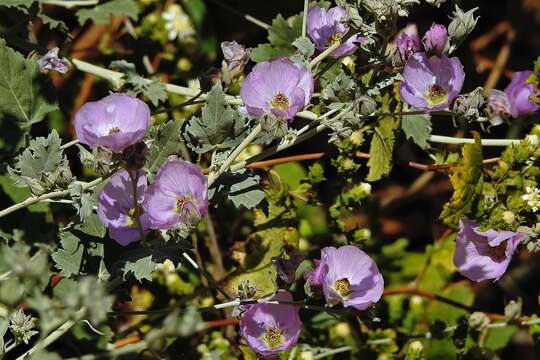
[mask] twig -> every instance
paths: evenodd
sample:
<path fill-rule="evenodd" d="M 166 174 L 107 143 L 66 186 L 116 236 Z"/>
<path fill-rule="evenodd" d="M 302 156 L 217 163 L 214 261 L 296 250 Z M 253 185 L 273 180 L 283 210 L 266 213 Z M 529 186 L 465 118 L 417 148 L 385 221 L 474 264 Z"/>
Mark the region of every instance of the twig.
<path fill-rule="evenodd" d="M 198 266 L 198 264 L 185 252 L 183 252 L 182 255 L 192 266 L 193 267 L 200 272 L 200 274 L 206 278 L 211 286 L 213 287 L 219 292 L 227 299 L 231 299 L 232 297 L 218 285 L 216 281 L 204 270 L 204 268 Z"/>
<path fill-rule="evenodd" d="M 223 8 L 230 12 L 242 17 L 246 20 L 266 30 L 270 29 L 271 26 L 268 24 L 250 15 L 237 10 L 236 9 L 221 2 L 216 0 L 210 0 L 210 1 Z"/>
<path fill-rule="evenodd" d="M 69 9 L 74 7 L 87 6 L 91 6 L 99 4 L 99 0 L 42 0 L 41 2 L 44 4 L 64 7 Z"/>
<path fill-rule="evenodd" d="M 433 294 L 433 293 L 415 288 L 400 288 L 398 289 L 389 289 L 384 291 L 382 296 L 401 295 L 406 294 L 415 295 L 423 297 L 445 303 L 452 306 L 465 310 L 469 312 L 473 312 L 476 311 L 472 307 L 453 300 L 442 296 L 437 294 Z"/>
<path fill-rule="evenodd" d="M 428 141 L 436 143 L 453 144 L 467 144 L 465 143 L 474 144 L 476 139 L 470 138 L 460 138 L 444 136 L 436 135 L 431 135 L 428 140 Z M 523 140 L 517 139 L 481 139 L 482 146 L 505 146 L 518 144 Z"/>
<path fill-rule="evenodd" d="M 138 201 L 138 197 L 137 190 L 139 175 L 138 171 L 134 174 L 131 173 L 133 172 L 129 169 L 127 169 L 132 185 L 134 213 L 137 222 L 137 226 L 141 242 L 145 243 L 145 236 L 144 232 L 140 218 L 140 207 Z"/>
<path fill-rule="evenodd" d="M 352 350 L 352 347 L 350 346 L 344 346 L 331 350 L 330 350 L 314 356 L 313 358 L 314 360 L 321 359 L 333 356 L 334 355 L 345 352 L 348 352 Z"/>
<path fill-rule="evenodd" d="M 307 23 L 307 16 L 309 0 L 304 0 L 303 16 L 302 27 L 302 37 L 306 37 Z"/>

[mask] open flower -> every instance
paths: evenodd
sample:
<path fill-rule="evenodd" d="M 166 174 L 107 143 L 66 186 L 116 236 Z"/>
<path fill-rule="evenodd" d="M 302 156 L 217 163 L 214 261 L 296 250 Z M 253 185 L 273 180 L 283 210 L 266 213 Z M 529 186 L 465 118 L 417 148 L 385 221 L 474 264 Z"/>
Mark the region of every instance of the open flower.
<path fill-rule="evenodd" d="M 150 125 L 150 112 L 148 106 L 143 102 L 135 98 L 123 93 L 115 93 L 95 102 L 89 102 L 82 106 L 75 116 L 75 129 L 80 142 L 94 148 L 99 145 L 114 152 L 122 152 L 125 148 L 142 140 L 144 137 Z"/>
<path fill-rule="evenodd" d="M 488 279 L 498 280 L 505 272 L 511 260 L 513 254 L 519 244 L 524 238 L 523 234 L 510 231 L 500 231 L 492 230 L 482 231 L 478 230 L 479 224 L 473 221 L 465 219 L 460 219 L 460 229 L 457 235 L 454 262 L 460 273 L 471 280 L 478 282 Z"/>
<path fill-rule="evenodd" d="M 349 32 L 349 28 L 345 23 L 347 15 L 346 10 L 338 6 L 328 9 L 326 9 L 316 6 L 308 9 L 307 20 L 307 31 L 309 36 L 318 50 L 323 51 L 344 37 Z M 348 39 L 329 56 L 337 58 L 354 53 L 357 49 L 357 43 L 362 40 L 361 35 L 355 34 Z"/>
<path fill-rule="evenodd" d="M 425 51 L 430 55 L 443 56 L 447 47 L 448 38 L 448 34 L 447 30 L 445 26 L 440 24 L 432 24 L 431 28 L 426 33 L 422 41 L 424 45 Z"/>
<path fill-rule="evenodd" d="M 277 58 L 269 62 L 262 62 L 256 65 L 246 78 L 241 87 L 241 97 L 250 116 L 261 117 L 266 114 L 274 114 L 277 118 L 290 120 L 305 106 L 309 103 L 314 91 L 314 80 L 310 71 L 292 62 L 286 58 Z"/>
<path fill-rule="evenodd" d="M 459 94 L 462 88 L 465 75 L 463 69 L 464 68 L 457 57 L 449 58 L 446 56 L 439 57 L 435 56 L 428 58 L 425 53 L 414 53 L 406 63 L 403 74 L 404 79 L 400 85 L 400 94 L 403 100 L 415 108 L 427 111 L 437 111 L 445 109 L 454 101 Z"/>
<path fill-rule="evenodd" d="M 139 170 L 137 184 L 137 196 L 138 210 L 135 209 L 133 190 L 133 185 L 129 173 L 125 170 L 119 170 L 102 189 L 99 193 L 98 198 L 98 202 L 97 213 L 100 220 L 109 230 L 109 236 L 123 246 L 140 240 L 140 231 L 136 211 L 139 211 L 141 227 L 145 231 L 149 230 L 147 216 L 142 209 L 142 205 L 147 187 L 147 177 Z"/>
<path fill-rule="evenodd" d="M 248 309 L 244 314 L 240 322 L 240 334 L 247 342 L 251 349 L 264 358 L 276 357 L 278 354 L 291 348 L 297 343 L 301 329 L 301 323 L 298 312 L 298 308 L 294 305 L 278 304 L 260 304 L 250 305 Z M 270 300 L 293 301 L 291 293 L 284 291 L 280 291 L 273 296 Z"/>
<path fill-rule="evenodd" d="M 185 161 L 172 157 L 159 169 L 154 182 L 148 189 L 146 193 L 144 205 L 145 212 L 148 214 L 149 223 L 151 228 L 168 230 L 179 224 L 185 224 L 189 226 L 195 225 L 207 212 L 208 207 L 207 192 L 207 180 L 199 168 L 195 165 Z"/>
<path fill-rule="evenodd" d="M 515 118 L 532 114 L 536 112 L 540 109 L 540 106 L 528 98 L 531 96 L 539 96 L 540 92 L 536 91 L 533 84 L 525 84 L 528 77 L 534 73 L 528 70 L 513 73 L 511 81 L 504 91 L 508 96 L 511 105 L 510 114 Z"/>
<path fill-rule="evenodd" d="M 384 288 L 384 280 L 376 264 L 368 255 L 358 248 L 354 246 L 347 245 L 339 248 L 331 247 L 326 247 L 321 250 L 321 262 L 318 267 L 321 266 L 320 272 L 313 272 L 315 282 L 322 275 L 322 284 L 324 295 L 328 303 L 333 304 L 342 303 L 346 307 L 354 307 L 362 311 L 379 300 L 382 295 Z"/>
<path fill-rule="evenodd" d="M 192 25 L 191 21 L 189 17 L 184 11 L 180 5 L 176 4 L 173 4 L 168 6 L 166 11 L 163 12 L 161 16 L 164 21 L 165 19 L 165 28 L 168 32 L 168 39 L 172 41 L 177 38 L 180 40 L 183 40 L 188 37 L 195 34 L 195 31 Z"/>

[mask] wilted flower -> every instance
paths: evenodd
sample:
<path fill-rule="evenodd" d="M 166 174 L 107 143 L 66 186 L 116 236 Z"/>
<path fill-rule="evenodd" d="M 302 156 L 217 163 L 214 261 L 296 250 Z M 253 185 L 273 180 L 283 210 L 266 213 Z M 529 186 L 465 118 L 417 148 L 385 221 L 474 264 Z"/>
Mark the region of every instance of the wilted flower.
<path fill-rule="evenodd" d="M 452 107 L 452 111 L 463 117 L 469 121 L 485 121 L 486 119 L 480 115 L 480 108 L 484 105 L 485 101 L 484 97 L 482 93 L 483 89 L 481 87 L 477 87 L 476 89 L 469 93 L 460 95 L 457 97 Z"/>
<path fill-rule="evenodd" d="M 395 41 L 398 52 L 403 63 L 404 63 L 415 53 L 422 51 L 422 47 L 419 38 L 417 34 L 410 34 L 403 32 L 396 37 Z"/>
<path fill-rule="evenodd" d="M 309 36 L 314 43 L 317 49 L 321 51 L 325 50 L 336 42 L 341 40 L 350 30 L 346 24 L 347 16 L 347 12 L 339 6 L 327 9 L 315 6 L 308 10 L 307 19 L 307 31 Z M 354 53 L 357 49 L 357 43 L 363 39 L 358 33 L 348 38 L 347 41 L 335 50 L 330 56 L 336 58 Z"/>
<path fill-rule="evenodd" d="M 453 18 L 451 22 L 448 27 L 448 32 L 451 42 L 455 45 L 461 43 L 468 34 L 471 33 L 476 25 L 478 18 L 474 18 L 474 13 L 478 8 L 474 8 L 464 13 L 456 4 L 456 8 L 453 14 Z"/>
<path fill-rule="evenodd" d="M 479 231 L 479 224 L 473 221 L 465 219 L 460 219 L 460 229 L 457 235 L 454 262 L 460 273 L 471 280 L 478 282 L 488 279 L 498 280 L 505 272 L 511 260 L 513 254 L 519 244 L 524 238 L 523 234 L 510 231 L 497 231 L 495 230 Z"/>
<path fill-rule="evenodd" d="M 195 225 L 207 212 L 208 207 L 207 190 L 207 180 L 199 168 L 195 165 L 185 161 L 172 157 L 164 163 L 157 173 L 154 183 L 148 189 L 145 196 L 144 209 L 148 216 L 149 224 L 151 228 L 168 230 L 179 224 L 184 224 L 190 226 Z"/>
<path fill-rule="evenodd" d="M 47 52 L 43 57 L 38 60 L 38 65 L 41 71 L 52 70 L 64 74 L 69 70 L 70 63 L 68 59 L 58 57 L 59 49 L 60 48 L 56 47 Z"/>
<path fill-rule="evenodd" d="M 144 137 L 150 125 L 150 112 L 148 106 L 143 102 L 135 98 L 123 93 L 115 93 L 95 102 L 89 102 L 83 105 L 77 113 L 75 117 L 75 129 L 80 142 L 94 148 L 99 145 L 114 152 L 122 152 L 125 148 L 142 140 Z"/>
<path fill-rule="evenodd" d="M 440 24 L 432 24 L 432 25 L 429 31 L 427 31 L 422 41 L 426 52 L 428 56 L 432 55 L 441 56 L 445 53 L 446 47 L 447 49 L 448 35 L 447 30 L 445 26 Z"/>
<path fill-rule="evenodd" d="M 276 257 L 272 258 L 272 262 L 276 268 L 278 275 L 285 283 L 290 284 L 294 282 L 295 278 L 296 271 L 301 262 L 304 260 L 304 256 L 297 251 L 294 250 L 289 253 L 289 257 L 288 259 Z"/>
<path fill-rule="evenodd" d="M 527 202 L 527 204 L 531 209 L 533 213 L 537 212 L 540 207 L 540 190 L 536 187 L 531 187 L 527 186 L 525 190 L 526 190 L 526 194 L 522 195 L 522 199 Z"/>
<path fill-rule="evenodd" d="M 510 113 L 511 107 L 510 101 L 506 93 L 502 91 L 496 89 L 492 89 L 488 98 L 488 102 L 486 108 L 486 113 L 492 126 L 496 126 L 501 124 L 505 121 L 510 117 Z"/>
<path fill-rule="evenodd" d="M 239 68 L 243 68 L 247 64 L 249 60 L 249 55 L 250 51 L 240 44 L 235 41 L 227 41 L 221 43 L 221 49 L 224 56 L 225 61 L 227 62 L 229 71 Z"/>
<path fill-rule="evenodd" d="M 102 189 L 99 193 L 97 211 L 100 221 L 109 229 L 109 236 L 123 246 L 126 246 L 131 243 L 140 240 L 140 231 L 136 211 L 140 216 L 140 220 L 141 228 L 145 231 L 149 229 L 148 225 L 147 216 L 142 209 L 142 205 L 147 187 L 147 179 L 143 172 L 138 172 L 137 189 L 137 197 L 138 209 L 135 209 L 133 191 L 133 185 L 129 173 L 125 170 L 119 170 Z"/>
<path fill-rule="evenodd" d="M 314 91 L 314 80 L 310 71 L 296 64 L 285 58 L 277 58 L 269 62 L 262 62 L 256 65 L 246 78 L 241 87 L 241 97 L 250 116 L 261 117 L 266 114 L 274 114 L 277 118 L 290 120 L 305 106 L 309 103 Z"/>
<path fill-rule="evenodd" d="M 412 106 L 418 109 L 428 111 L 437 111 L 445 109 L 454 101 L 459 94 L 462 88 L 465 75 L 463 69 L 464 68 L 457 57 L 449 58 L 446 56 L 439 57 L 435 56 L 428 58 L 425 53 L 416 53 L 406 62 L 403 74 L 404 79 L 400 85 L 400 94 L 403 100 Z"/>
<path fill-rule="evenodd" d="M 321 250 L 321 263 L 323 275 L 322 285 L 325 297 L 328 303 L 333 304 L 342 303 L 346 307 L 352 306 L 362 311 L 379 300 L 382 295 L 384 287 L 384 280 L 376 264 L 368 255 L 358 248 L 354 246 L 347 245 L 339 248 L 330 247 L 326 247 Z"/>
<path fill-rule="evenodd" d="M 249 306 L 248 310 L 244 314 L 240 322 L 240 334 L 247 342 L 251 349 L 264 358 L 276 357 L 278 354 L 291 348 L 297 343 L 301 329 L 301 323 L 298 312 L 298 308 L 294 305 L 278 304 L 267 304 L 261 303 Z M 284 291 L 280 291 L 273 296 L 270 300 L 286 301 L 293 301 L 291 293 Z"/>
<path fill-rule="evenodd" d="M 511 81 L 504 91 L 508 96 L 511 106 L 510 112 L 513 118 L 533 114 L 539 110 L 540 106 L 534 102 L 528 97 L 533 96 L 539 96 L 540 92 L 536 91 L 533 84 L 526 84 L 526 81 L 533 72 L 528 70 L 524 71 L 513 73 Z"/>
<path fill-rule="evenodd" d="M 163 12 L 161 16 L 165 21 L 165 27 L 168 32 L 168 39 L 172 41 L 177 38 L 180 40 L 182 40 L 189 36 L 194 35 L 195 31 L 192 25 L 191 21 L 189 17 L 183 10 L 181 6 L 177 4 L 172 4 L 167 7 L 167 10 Z"/>

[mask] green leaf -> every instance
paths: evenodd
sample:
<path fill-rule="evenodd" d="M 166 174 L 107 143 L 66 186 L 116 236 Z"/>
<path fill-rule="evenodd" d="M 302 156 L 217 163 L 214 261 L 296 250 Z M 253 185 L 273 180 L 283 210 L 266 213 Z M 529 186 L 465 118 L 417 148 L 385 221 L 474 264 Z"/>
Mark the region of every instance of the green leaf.
<path fill-rule="evenodd" d="M 150 100 L 155 107 L 161 102 L 167 100 L 167 94 L 164 83 L 163 84 L 157 80 L 150 80 L 143 77 L 137 73 L 135 65 L 124 60 L 112 61 L 110 67 L 125 74 L 125 86 L 129 95 L 136 96 L 142 94 Z"/>
<path fill-rule="evenodd" d="M 429 114 L 422 114 L 418 115 L 407 115 L 402 117 L 401 127 L 405 134 L 408 139 L 412 139 L 415 143 L 423 149 L 427 148 L 428 144 L 427 140 L 428 140 L 431 133 L 432 128 L 431 123 L 431 118 Z"/>
<path fill-rule="evenodd" d="M 41 194 L 52 189 L 64 189 L 72 180 L 72 176 L 68 161 L 61 149 L 61 140 L 57 132 L 54 129 L 47 138 L 39 137 L 31 141 L 29 147 L 25 149 L 23 153 L 16 158 L 15 168 L 8 167 L 9 174 L 14 182 L 15 186 L 22 187 L 29 186 L 33 194 Z"/>
<path fill-rule="evenodd" d="M 504 326 L 506 327 L 492 328 L 488 329 L 488 334 L 485 341 L 484 346 L 491 349 L 496 351 L 501 349 L 505 347 L 509 342 L 515 333 L 517 332 L 518 328 L 517 326 Z"/>
<path fill-rule="evenodd" d="M 483 186 L 483 158 L 481 141 L 478 133 L 474 133 L 475 140 L 475 144 L 465 144 L 462 149 L 462 163 L 452 169 L 452 175 L 450 179 L 454 189 L 454 192 L 449 202 L 445 204 L 444 208 L 439 217 L 447 225 L 454 228 L 458 227 L 459 220 L 472 212 L 479 195 L 481 194 Z"/>
<path fill-rule="evenodd" d="M 181 144 L 183 140 L 181 132 L 182 122 L 177 120 L 171 120 L 166 123 L 151 127 L 147 138 L 152 139 L 149 148 L 146 165 L 147 172 L 150 180 L 152 180 L 159 168 L 169 156 L 174 155 L 179 153 L 181 148 Z"/>
<path fill-rule="evenodd" d="M 209 197 L 215 202 L 221 201 L 226 196 L 232 201 L 235 207 L 243 206 L 249 209 L 253 208 L 260 204 L 264 199 L 265 195 L 263 191 L 259 189 L 260 176 L 256 175 L 252 175 L 250 171 L 243 170 L 233 173 L 225 173 L 218 179 L 218 183 L 209 191 Z"/>
<path fill-rule="evenodd" d="M 226 150 L 234 147 L 242 141 L 248 129 L 245 118 L 226 104 L 225 97 L 220 84 L 216 84 L 209 93 L 202 111 L 202 118 L 192 117 L 186 126 L 184 136 L 190 147 L 196 152 L 200 154 L 215 150 Z"/>
<path fill-rule="evenodd" d="M 134 276 L 139 282 L 144 279 L 151 280 L 152 278 L 152 274 L 157 264 L 153 259 L 152 255 L 148 255 L 150 256 L 143 257 L 133 262 L 129 261 L 125 263 L 125 265 L 122 270 L 124 273 L 124 280 L 129 273 Z"/>
<path fill-rule="evenodd" d="M 392 117 L 384 117 L 379 121 L 379 125 L 375 129 L 370 148 L 370 157 L 368 162 L 369 172 L 367 176 L 367 181 L 376 181 L 389 174 L 392 168 L 392 156 L 395 137 L 394 131 L 397 127 L 397 121 Z"/>
<path fill-rule="evenodd" d="M 428 308 L 428 316 L 432 321 L 437 319 L 442 320 L 450 324 L 455 324 L 457 320 L 460 316 L 467 315 L 467 311 L 438 301 L 433 301 Z M 452 300 L 471 306 L 474 301 L 474 292 L 467 283 L 457 283 L 450 286 L 442 291 L 438 292 L 441 295 Z"/>
<path fill-rule="evenodd" d="M 292 44 L 297 48 L 304 57 L 308 58 L 312 56 L 315 52 L 315 46 L 308 37 L 300 37 L 295 40 Z"/>
<path fill-rule="evenodd" d="M 138 20 L 139 9 L 136 2 L 133 0 L 113 0 L 108 2 L 100 4 L 90 9 L 85 8 L 77 11 L 76 15 L 78 18 L 80 24 L 83 25 L 88 19 L 98 24 L 108 24 L 111 16 L 121 16 L 128 17 L 134 20 Z"/>
<path fill-rule="evenodd" d="M 291 56 L 295 51 L 293 44 L 297 38 L 301 37 L 302 21 L 302 13 L 292 18 L 290 22 L 284 19 L 280 13 L 272 22 L 272 24 L 268 32 L 268 39 L 271 44 L 264 44 L 260 45 L 256 48 L 252 49 L 250 56 L 253 61 L 256 62 L 268 61 L 275 57 L 282 56 Z"/>
<path fill-rule="evenodd" d="M 0 39 L 0 126 L 5 122 L 13 122 L 19 125 L 19 127 L 27 129 L 33 124 L 42 120 L 47 113 L 57 109 L 57 103 L 44 95 L 53 93 L 46 87 L 45 79 L 40 73 L 37 61 L 29 59 L 25 59 L 21 54 L 6 46 L 5 40 Z"/>
<path fill-rule="evenodd" d="M 96 215 L 92 213 L 83 224 L 78 224 L 67 230 L 60 232 L 61 248 L 54 252 L 51 256 L 56 266 L 61 272 L 64 277 L 69 277 L 73 275 L 81 275 L 93 269 L 88 268 L 96 262 L 91 261 L 90 256 L 103 257 L 103 239 L 106 229 L 101 223 Z M 102 265 L 103 259 L 100 259 L 100 270 Z"/>

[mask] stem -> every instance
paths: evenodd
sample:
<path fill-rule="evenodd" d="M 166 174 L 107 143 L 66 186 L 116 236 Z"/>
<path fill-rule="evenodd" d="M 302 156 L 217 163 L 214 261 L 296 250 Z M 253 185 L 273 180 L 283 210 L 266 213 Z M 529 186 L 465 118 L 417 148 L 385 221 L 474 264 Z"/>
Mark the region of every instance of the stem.
<path fill-rule="evenodd" d="M 70 190 L 61 190 L 44 194 L 37 196 L 32 196 L 19 203 L 13 205 L 0 211 L 0 218 L 21 209 L 42 201 L 44 200 L 62 197 L 70 194 Z M 82 186 L 84 190 L 94 187 L 106 179 L 104 177 L 100 177 L 88 183 L 84 183 Z"/>
<path fill-rule="evenodd" d="M 78 59 L 73 58 L 71 61 L 76 68 L 81 71 L 95 75 L 109 80 L 115 89 L 119 89 L 123 86 L 125 82 L 123 73 L 114 71 L 100 67 Z"/>
<path fill-rule="evenodd" d="M 235 149 L 228 157 L 223 163 L 220 168 L 217 172 L 210 172 L 208 179 L 208 188 L 210 188 L 217 178 L 226 171 L 227 171 L 232 163 L 245 148 L 258 136 L 262 129 L 262 125 L 258 124 L 251 132 Z"/>
<path fill-rule="evenodd" d="M 44 349 L 53 343 L 57 340 L 73 327 L 76 323 L 84 317 L 87 309 L 83 308 L 75 313 L 74 319 L 66 321 L 59 327 L 42 340 L 38 342 L 30 349 L 22 355 L 17 358 L 17 360 L 23 360 L 30 355 L 40 350 Z"/>
<path fill-rule="evenodd" d="M 99 0 L 42 0 L 41 2 L 44 4 L 64 7 L 69 9 L 74 7 L 83 6 L 91 6 L 99 4 Z"/>
<path fill-rule="evenodd" d="M 302 27 L 302 37 L 306 37 L 307 23 L 307 18 L 308 6 L 309 0 L 304 0 L 303 18 Z"/>
<path fill-rule="evenodd" d="M 465 310 L 469 312 L 473 312 L 476 311 L 472 307 L 453 300 L 442 296 L 437 294 L 434 294 L 430 292 L 414 288 L 401 288 L 399 289 L 395 289 L 385 290 L 383 293 L 384 296 L 399 295 L 407 294 L 419 296 L 445 303 L 452 306 Z"/>
<path fill-rule="evenodd" d="M 64 150 L 70 147 L 79 143 L 79 139 L 74 139 L 76 140 L 73 140 L 62 145 L 60 147 L 61 150 Z"/>
<path fill-rule="evenodd" d="M 183 252 L 182 255 L 195 269 L 199 271 L 201 275 L 205 277 L 208 281 L 208 283 L 220 293 L 227 299 L 231 299 L 232 297 L 224 290 L 220 287 L 210 274 L 209 274 L 201 267 L 199 267 L 197 263 L 185 252 Z"/>
<path fill-rule="evenodd" d="M 471 138 L 460 138 L 444 136 L 436 135 L 431 135 L 428 141 L 436 143 L 453 144 L 471 144 L 475 143 L 475 140 Z M 481 139 L 482 146 L 506 146 L 518 144 L 523 140 L 517 139 Z"/>
<path fill-rule="evenodd" d="M 309 66 L 310 70 L 312 68 L 327 57 L 328 56 L 335 50 L 339 47 L 341 46 L 341 41 L 336 41 L 336 42 L 322 52 L 317 56 L 310 62 Z"/>
<path fill-rule="evenodd" d="M 132 174 L 131 170 L 127 169 L 129 175 L 131 180 L 132 186 L 134 213 L 137 223 L 137 225 L 140 237 L 140 239 L 144 244 L 145 237 L 144 230 L 143 230 L 140 218 L 140 209 L 138 201 L 137 188 L 139 176 L 139 172 L 137 171 L 136 170 L 136 174 Z"/>
<path fill-rule="evenodd" d="M 328 357 L 341 353 L 351 351 L 353 347 L 349 346 L 344 346 L 339 348 L 338 348 L 324 352 L 313 357 L 314 360 L 318 359 L 322 359 Z"/>

